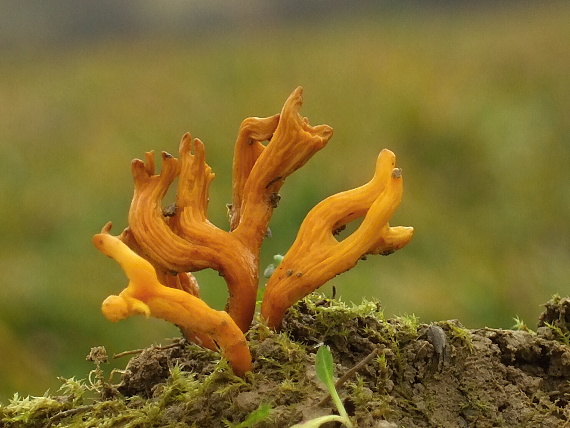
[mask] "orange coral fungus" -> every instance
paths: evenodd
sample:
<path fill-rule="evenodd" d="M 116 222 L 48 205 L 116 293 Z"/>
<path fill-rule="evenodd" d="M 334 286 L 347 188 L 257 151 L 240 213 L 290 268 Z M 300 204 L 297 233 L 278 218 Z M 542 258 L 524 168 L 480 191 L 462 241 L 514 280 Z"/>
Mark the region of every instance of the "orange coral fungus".
<path fill-rule="evenodd" d="M 231 232 L 223 231 L 208 221 L 206 215 L 209 185 L 214 176 L 206 163 L 203 143 L 187 134 L 182 138 L 179 150 L 180 161 L 164 151 L 161 174 L 155 175 L 153 152 L 147 152 L 145 161 L 133 160 L 132 167 L 135 190 L 129 214 L 129 234 L 140 252 L 160 271 L 179 273 L 211 268 L 221 272 L 230 291 L 226 310 L 244 332 L 248 329 L 253 318 L 259 275 L 258 271 L 259 251 L 273 211 L 279 199 L 278 192 L 286 177 L 305 163 L 313 154 L 324 146 L 332 135 L 332 129 L 325 125 L 313 127 L 297 113 L 302 103 L 302 88 L 297 88 L 288 98 L 280 114 L 267 118 L 249 118 L 242 123 L 235 146 L 233 188 L 233 203 L 230 207 Z M 170 185 L 178 177 L 178 192 L 174 208 L 165 215 L 161 203 Z M 270 140 L 266 147 L 262 144 L 262 140 Z"/>
<path fill-rule="evenodd" d="M 280 199 L 279 192 L 286 178 L 326 145 L 332 135 L 332 128 L 326 125 L 312 126 L 298 113 L 302 103 L 302 90 L 299 86 L 287 99 L 280 114 L 264 118 L 248 118 L 242 122 L 234 148 L 232 199 L 229 209 L 230 225 L 228 232 L 217 227 L 207 219 L 208 191 L 214 175 L 206 162 L 204 143 L 185 134 L 179 146 L 179 159 L 162 151 L 162 168 L 160 174 L 155 173 L 154 152 L 147 152 L 143 160 L 134 159 L 131 166 L 134 183 L 134 193 L 128 217 L 129 225 L 118 237 L 110 235 L 110 224 L 93 238 L 97 248 L 120 263 L 130 280 L 128 287 L 117 296 L 110 296 L 103 304 L 103 313 L 113 322 L 135 314 L 151 315 L 172 322 L 180 327 L 185 337 L 211 349 L 219 347 L 237 374 L 242 374 L 251 368 L 251 357 L 242 333 L 249 329 L 254 315 L 259 277 L 259 252 L 273 212 Z M 287 308 L 334 276 L 351 268 L 366 254 L 387 254 L 405 246 L 412 236 L 413 228 L 389 227 L 388 221 L 400 202 L 402 191 L 401 171 L 395 167 L 395 155 L 385 149 L 380 154 L 373 179 L 362 187 L 335 195 L 318 204 L 307 216 L 293 245 L 269 281 L 262 304 L 261 314 L 272 327 L 278 327 Z M 226 311 L 214 311 L 199 298 L 199 287 L 192 273 L 207 268 L 217 270 L 227 283 L 229 294 Z M 364 217 L 361 226 L 351 235 L 339 243 L 332 235 L 345 225 L 358 217 Z M 178 183 L 175 203 L 163 209 L 162 200 L 176 178 Z"/>
<path fill-rule="evenodd" d="M 390 150 L 383 150 L 378 157 L 375 175 L 369 183 L 358 188 L 334 195 L 321 202 L 310 211 L 301 226 L 296 239 L 279 266 L 272 275 L 267 285 L 262 304 L 261 314 L 271 327 L 278 327 L 287 308 L 335 276 L 350 269 L 367 254 L 389 254 L 405 246 L 412 239 L 413 227 L 390 227 L 388 221 L 400 203 L 402 192 L 402 179 L 401 170 L 395 167 L 395 156 Z M 363 216 L 364 218 L 359 228 L 352 234 L 340 242 L 334 237 L 334 233 L 351 221 Z"/>
<path fill-rule="evenodd" d="M 117 237 L 109 235 L 111 224 L 107 223 L 100 234 L 95 235 L 93 239 L 95 245 L 100 251 L 116 260 L 121 266 L 129 280 L 128 286 L 118 295 L 109 296 L 102 304 L 102 311 L 109 320 L 115 322 L 133 315 L 144 315 L 164 319 L 190 331 L 209 337 L 220 347 L 222 353 L 228 360 L 235 373 L 240 376 L 251 369 L 251 357 L 246 340 L 241 330 L 226 312 L 214 310 L 200 299 L 184 291 L 164 286 L 158 280 L 155 269 L 149 262 L 136 254 Z"/>

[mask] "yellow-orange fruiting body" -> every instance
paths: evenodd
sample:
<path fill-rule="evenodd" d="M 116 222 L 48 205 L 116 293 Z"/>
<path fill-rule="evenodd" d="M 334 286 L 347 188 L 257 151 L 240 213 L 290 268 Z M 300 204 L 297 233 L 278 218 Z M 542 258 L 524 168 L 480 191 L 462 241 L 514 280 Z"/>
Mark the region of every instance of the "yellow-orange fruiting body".
<path fill-rule="evenodd" d="M 154 153 L 149 151 L 143 160 L 133 160 L 132 167 L 135 190 L 129 213 L 129 229 L 120 236 L 129 244 L 135 241 L 137 252 L 153 263 L 159 272 L 192 272 L 207 268 L 216 269 L 227 282 L 229 294 L 226 310 L 243 331 L 248 330 L 254 315 L 259 276 L 259 253 L 271 216 L 279 198 L 278 193 L 286 177 L 305 164 L 312 155 L 325 146 L 332 135 L 332 128 L 326 125 L 312 126 L 298 113 L 302 103 L 302 90 L 299 86 L 287 99 L 280 114 L 265 118 L 250 118 L 243 121 L 236 140 L 233 168 L 233 202 L 230 207 L 230 232 L 219 229 L 207 220 L 208 188 L 214 176 L 206 163 L 203 143 L 187 134 L 183 136 L 179 149 L 179 160 L 166 152 L 162 152 L 162 168 L 160 174 L 155 174 Z M 175 178 L 179 179 L 177 196 L 173 211 L 165 217 L 161 201 Z M 265 147 L 262 140 L 270 140 Z"/>
<path fill-rule="evenodd" d="M 94 244 L 100 251 L 116 260 L 121 266 L 129 280 L 128 286 L 117 296 L 110 296 L 103 302 L 102 311 L 109 320 L 115 322 L 133 315 L 145 315 L 163 319 L 190 331 L 210 337 L 220 348 L 222 353 L 228 360 L 232 368 L 237 375 L 242 376 L 251 369 L 251 357 L 246 340 L 241 330 L 226 312 L 214 310 L 200 299 L 182 290 L 166 287 L 159 282 L 154 267 L 147 261 L 133 252 L 129 247 L 116 237 L 109 234 L 110 225 L 107 225 L 100 234 L 95 235 L 93 239 Z"/>
<path fill-rule="evenodd" d="M 326 199 L 313 208 L 306 217 L 301 226 L 296 239 L 279 266 L 274 272 L 268 282 L 262 303 L 261 314 L 270 327 L 280 327 L 286 309 L 333 277 L 354 267 L 359 259 L 368 254 L 388 254 L 406 245 L 412 238 L 414 228 L 404 227 L 390 227 L 388 221 L 400 203 L 403 184 L 401 170 L 395 167 L 395 156 L 390 150 L 383 150 L 378 157 L 376 172 L 372 180 L 364 186 L 334 195 Z M 353 220 L 363 216 L 365 216 L 359 228 L 339 243 L 334 235 L 337 230 Z"/>
<path fill-rule="evenodd" d="M 302 88 L 298 87 L 289 96 L 279 114 L 264 118 L 250 117 L 242 122 L 234 148 L 232 202 L 228 207 L 230 226 L 228 232 L 217 227 L 207 219 L 208 191 L 214 175 L 205 158 L 205 147 L 201 141 L 185 133 L 179 145 L 178 158 L 163 151 L 161 173 L 155 173 L 154 151 L 146 152 L 144 160 L 134 159 L 131 164 L 134 192 L 129 212 L 129 226 L 117 237 L 110 235 L 110 223 L 93 239 L 97 248 L 120 263 L 130 283 L 118 296 L 110 296 L 103 302 L 102 311 L 109 320 L 117 321 L 136 314 L 161 318 L 178 325 L 186 338 L 211 349 L 220 349 L 238 375 L 242 375 L 251 368 L 251 356 L 243 333 L 249 329 L 254 315 L 259 277 L 259 252 L 272 215 L 280 199 L 279 192 L 286 178 L 303 165 L 331 139 L 334 130 L 326 125 L 311 126 L 299 113 L 302 102 Z M 351 268 L 367 254 L 389 254 L 405 246 L 412 239 L 413 227 L 391 227 L 388 222 L 401 201 L 403 182 L 401 170 L 395 167 L 395 155 L 384 149 L 378 157 L 374 177 L 366 185 L 328 197 L 312 209 L 304 220 L 294 243 L 268 282 L 261 306 L 261 314 L 270 327 L 279 328 L 287 308 L 335 276 Z M 199 298 L 199 287 L 192 273 L 207 268 L 217 270 L 226 282 L 229 295 L 225 311 L 213 310 Z M 363 217 L 363 221 L 356 231 L 340 242 L 335 237 L 335 233 L 351 221 Z M 178 182 L 175 203 L 163 209 L 163 198 L 176 178 Z"/>

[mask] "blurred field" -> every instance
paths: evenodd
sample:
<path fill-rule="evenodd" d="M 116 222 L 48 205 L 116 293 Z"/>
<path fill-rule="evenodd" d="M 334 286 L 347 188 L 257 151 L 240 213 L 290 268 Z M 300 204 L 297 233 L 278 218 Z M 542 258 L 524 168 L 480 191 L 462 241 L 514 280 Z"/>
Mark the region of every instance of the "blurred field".
<path fill-rule="evenodd" d="M 360 301 L 363 296 L 381 299 L 387 315 L 413 313 L 425 321 L 458 318 L 468 327 L 511 327 L 516 314 L 533 327 L 543 303 L 554 293 L 568 294 L 570 287 L 570 59 L 570 6 L 561 4 L 536 9 L 525 7 L 458 13 L 381 14 L 261 28 L 223 35 L 214 32 L 186 39 L 108 40 L 61 49 L 10 52 L 10 61 L 0 61 L 0 344 L 0 400 L 4 400 L 15 392 L 37 395 L 59 386 L 56 375 L 84 377 L 91 368 L 84 358 L 92 346 L 103 345 L 112 353 L 145 346 L 177 335 L 177 329 L 157 320 L 132 319 L 114 325 L 105 320 L 98 309 L 105 296 L 120 291 L 127 283 L 118 266 L 92 248 L 91 236 L 112 219 L 116 233 L 124 228 L 132 191 L 129 162 L 148 150 L 176 152 L 180 136 L 187 131 L 205 141 L 208 161 L 217 176 L 211 188 L 210 213 L 213 223 L 226 228 L 225 203 L 229 202 L 233 142 L 241 120 L 249 116 L 267 116 L 278 112 L 289 93 L 299 84 L 305 88 L 305 104 L 302 110 L 312 124 L 329 123 L 336 131 L 331 143 L 285 183 L 280 204 L 271 225 L 273 236 L 263 247 L 263 264 L 271 263 L 272 254 L 286 252 L 306 211 L 328 195 L 363 184 L 371 177 L 376 156 L 386 146 L 396 153 L 405 178 L 405 198 L 392 223 L 415 226 L 416 234 L 408 248 L 388 257 L 372 257 L 331 282 L 344 300 Z M 227 294 L 218 275 L 200 275 L 205 300 L 221 309 Z M 322 291 L 331 293 L 330 283 Z"/>

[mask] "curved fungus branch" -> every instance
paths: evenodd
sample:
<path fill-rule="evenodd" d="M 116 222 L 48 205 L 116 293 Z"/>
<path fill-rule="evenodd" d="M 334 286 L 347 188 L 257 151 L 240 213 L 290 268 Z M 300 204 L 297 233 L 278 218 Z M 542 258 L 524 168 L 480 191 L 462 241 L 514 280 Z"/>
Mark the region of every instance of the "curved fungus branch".
<path fill-rule="evenodd" d="M 129 227 L 128 227 L 117 237 L 136 253 L 147 259 L 154 266 L 158 278 L 161 283 L 169 287 L 179 289 L 198 297 L 200 296 L 199 285 L 195 277 L 189 272 L 180 272 L 180 273 L 168 270 L 154 261 L 146 255 L 134 237 Z M 107 224 L 103 229 L 110 227 Z"/>
<path fill-rule="evenodd" d="M 229 362 L 236 375 L 242 376 L 251 369 L 251 355 L 242 331 L 226 312 L 213 310 L 202 300 L 184 291 L 167 287 L 159 282 L 154 267 L 146 260 L 139 256 L 117 237 L 110 235 L 110 223 L 100 233 L 94 236 L 93 241 L 96 247 L 103 253 L 117 261 L 125 272 L 129 280 L 128 286 L 118 295 L 109 296 L 102 304 L 102 311 L 109 320 L 115 322 L 134 315 L 145 315 L 163 319 L 179 326 L 183 329 L 211 339 L 210 344 L 218 344 L 223 355 Z"/>
<path fill-rule="evenodd" d="M 306 163 L 316 152 L 324 147 L 332 136 L 333 130 L 328 125 L 310 126 L 307 119 L 299 116 L 299 110 L 302 105 L 302 87 L 297 87 L 287 99 L 279 116 L 279 121 L 269 143 L 264 149 L 259 148 L 260 144 L 253 143 L 254 147 L 249 149 L 243 144 L 235 149 L 243 152 L 252 151 L 249 155 L 250 162 L 243 162 L 244 155 L 235 155 L 234 160 L 234 171 L 238 170 L 238 181 L 234 183 L 234 193 L 240 195 L 240 201 L 232 207 L 231 215 L 234 232 L 245 244 L 258 251 L 266 232 L 268 223 L 280 197 L 278 193 L 285 180 L 288 176 Z M 252 167 L 251 160 L 257 157 Z M 272 129 L 267 125 L 267 130 Z"/>
<path fill-rule="evenodd" d="M 190 272 L 178 272 L 167 271 L 151 259 L 145 257 L 150 264 L 154 267 L 158 281 L 168 287 L 181 290 L 194 296 L 199 298 L 200 294 L 199 285 L 195 277 Z M 211 338 L 207 336 L 201 335 L 179 326 L 186 339 L 212 350 L 217 350 L 217 347 Z M 134 253 L 142 257 L 143 251 L 131 232 L 130 228 L 126 228 L 117 238 L 127 245 Z M 113 223 L 109 222 L 103 228 L 101 232 L 109 234 Z"/>
<path fill-rule="evenodd" d="M 139 221 L 131 220 L 131 231 L 144 252 L 166 270 L 177 272 L 194 271 L 209 267 L 218 271 L 224 278 L 228 287 L 229 295 L 226 310 L 243 331 L 247 331 L 251 323 L 255 309 L 258 279 L 258 254 L 230 233 L 220 229 L 207 220 L 208 188 L 214 176 L 205 161 L 205 152 L 203 143 L 197 139 L 192 140 L 188 133 L 182 139 L 180 146 L 180 159 L 178 163 L 180 167 L 179 182 L 174 214 L 166 218 L 159 209 L 164 192 L 148 191 L 154 197 L 151 202 L 142 191 L 136 193 L 131 206 L 131 218 Z M 168 180 L 161 181 L 154 177 L 158 183 L 168 184 Z M 163 255 L 169 258 L 171 262 L 162 260 Z M 158 234 L 163 239 L 154 239 Z M 146 199 L 149 203 L 140 203 Z"/>
<path fill-rule="evenodd" d="M 252 117 L 245 119 L 242 123 L 238 132 L 238 136 L 234 148 L 232 190 L 232 204 L 228 205 L 230 220 L 230 230 L 234 230 L 239 225 L 242 205 L 244 188 L 251 171 L 257 160 L 265 148 L 261 141 L 266 141 L 271 139 L 279 123 L 280 115 L 278 114 L 267 118 L 260 118 Z"/>
<path fill-rule="evenodd" d="M 178 159 L 165 152 L 162 153 L 163 164 L 161 173 L 154 176 L 154 169 L 153 152 L 147 152 L 146 157 L 146 162 L 136 159 L 132 163 L 132 173 L 134 181 L 135 189 L 129 212 L 129 227 L 130 231 L 145 255 L 167 270 L 177 272 L 195 271 L 210 267 L 212 258 L 215 254 L 212 249 L 190 243 L 174 233 L 169 226 L 162 210 L 162 200 L 170 185 L 180 172 Z"/>
<path fill-rule="evenodd" d="M 395 157 L 393 153 L 384 149 L 379 156 L 374 177 L 370 182 L 361 187 L 334 195 L 326 199 L 313 208 L 305 218 L 296 239 L 279 266 L 274 272 L 268 282 L 262 304 L 261 313 L 269 326 L 275 328 L 280 326 L 285 312 L 290 306 L 322 285 L 333 277 L 354 267 L 359 260 L 368 254 L 389 254 L 405 246 L 412 239 L 413 227 L 390 227 L 388 222 L 401 201 L 403 185 L 401 170 L 395 167 Z M 363 216 L 365 216 L 359 228 L 352 234 L 340 242 L 334 237 L 335 232 L 350 221 Z"/>
<path fill-rule="evenodd" d="M 192 140 L 191 135 L 187 133 L 183 136 L 179 146 L 180 162 L 180 173 L 179 177 L 180 183 L 177 190 L 175 218 L 179 211 L 184 211 L 185 215 L 189 217 L 189 221 L 194 221 L 202 223 L 207 221 L 208 194 L 210 184 L 216 175 L 212 173 L 210 166 L 205 162 L 205 150 L 204 145 L 201 140 L 197 139 Z"/>

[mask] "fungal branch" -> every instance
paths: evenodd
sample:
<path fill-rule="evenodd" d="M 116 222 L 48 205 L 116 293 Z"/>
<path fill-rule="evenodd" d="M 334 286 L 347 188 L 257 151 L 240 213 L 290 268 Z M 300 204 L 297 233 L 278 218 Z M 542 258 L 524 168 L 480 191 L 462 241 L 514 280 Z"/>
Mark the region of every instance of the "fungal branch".
<path fill-rule="evenodd" d="M 235 147 L 233 193 L 234 202 L 230 211 L 232 229 L 243 240 L 259 248 L 273 211 L 279 200 L 279 191 L 286 178 L 303 165 L 319 150 L 323 148 L 332 136 L 332 128 L 326 125 L 310 126 L 307 119 L 297 114 L 302 104 L 302 90 L 298 87 L 287 100 L 280 115 L 265 119 L 247 119 L 242 124 L 242 129 Z M 277 125 L 268 145 L 264 147 L 257 138 L 266 138 L 275 123 Z M 248 133 L 242 137 L 242 130 L 254 130 Z"/>
<path fill-rule="evenodd" d="M 298 113 L 302 103 L 302 87 L 291 93 L 279 114 L 265 118 L 248 118 L 241 123 L 234 149 L 232 202 L 229 206 L 230 227 L 228 232 L 215 226 L 207 218 L 209 185 L 215 176 L 206 162 L 204 143 L 186 134 L 182 137 L 177 158 L 162 151 L 162 168 L 158 175 L 155 170 L 154 151 L 146 152 L 144 160 L 134 159 L 131 166 L 134 183 L 134 193 L 128 216 L 129 226 L 118 236 L 110 235 L 110 223 L 93 239 L 96 247 L 119 263 L 129 278 L 129 285 L 117 296 L 110 296 L 103 304 L 103 313 L 113 321 L 137 314 L 161 318 L 179 325 L 185 337 L 211 349 L 219 346 L 237 374 L 243 374 L 252 365 L 243 334 L 250 326 L 254 315 L 259 277 L 259 252 L 273 212 L 280 199 L 279 192 L 286 178 L 303 165 L 330 140 L 333 130 L 327 125 L 312 126 Z M 332 196 L 319 204 L 308 214 L 293 245 L 268 283 L 262 306 L 262 315 L 272 327 L 278 327 L 287 308 L 334 276 L 351 268 L 366 254 L 387 254 L 405 246 L 412 236 L 413 228 L 389 227 L 388 221 L 400 202 L 402 191 L 401 171 L 395 167 L 395 155 L 385 149 L 379 156 L 374 178 L 362 187 Z M 229 295 L 225 311 L 214 311 L 199 298 L 199 287 L 192 273 L 207 268 L 217 270 L 227 283 Z M 339 243 L 332 235 L 346 224 L 359 217 L 364 217 L 360 229 Z M 175 179 L 179 179 L 175 205 L 163 209 L 163 199 Z"/>
<path fill-rule="evenodd" d="M 251 369 L 251 355 L 242 331 L 225 311 L 215 311 L 199 298 L 183 291 L 165 286 L 158 281 L 156 270 L 149 262 L 138 255 L 118 238 L 109 234 L 112 223 L 108 223 L 99 234 L 95 235 L 93 239 L 94 244 L 101 252 L 114 259 L 120 264 L 129 280 L 128 286 L 118 295 L 109 296 L 102 304 L 102 311 L 109 320 L 115 322 L 133 315 L 145 315 L 163 319 L 178 325 L 181 329 L 208 339 L 203 344 L 207 347 L 219 346 L 222 353 L 228 360 L 235 373 L 241 376 Z"/>
<path fill-rule="evenodd" d="M 296 239 L 279 266 L 273 273 L 268 282 L 262 303 L 261 314 L 270 327 L 279 327 L 285 312 L 290 306 L 316 289 L 335 276 L 354 267 L 358 261 L 368 254 L 389 254 L 405 246 L 412 239 L 413 227 L 390 227 L 388 222 L 401 200 L 403 185 L 401 170 L 395 167 L 395 155 L 390 151 L 385 149 L 379 154 L 374 177 L 370 182 L 358 188 L 331 196 L 314 207 L 306 217 L 301 226 Z M 339 242 L 334 235 L 348 223 L 360 217 L 364 218 L 359 228 L 351 235 Z"/>

